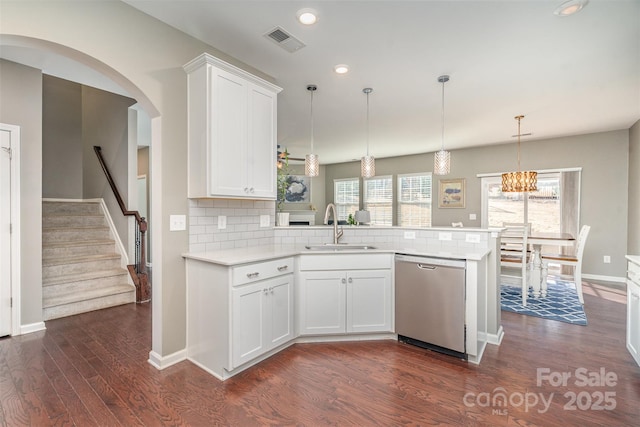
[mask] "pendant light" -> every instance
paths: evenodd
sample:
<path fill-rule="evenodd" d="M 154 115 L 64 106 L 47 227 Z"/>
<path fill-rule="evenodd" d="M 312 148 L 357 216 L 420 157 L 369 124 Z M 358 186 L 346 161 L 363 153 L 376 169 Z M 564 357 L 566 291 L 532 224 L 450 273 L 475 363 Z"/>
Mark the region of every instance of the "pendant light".
<path fill-rule="evenodd" d="M 442 83 L 442 127 L 441 150 L 435 153 L 434 162 L 434 175 L 446 175 L 450 173 L 450 152 L 444 150 L 444 84 L 449 81 L 449 75 L 443 75 L 438 77 L 438 82 Z"/>
<path fill-rule="evenodd" d="M 369 155 L 369 94 L 374 90 L 371 88 L 364 88 L 362 92 L 366 94 L 367 102 L 367 107 L 366 124 L 367 128 L 366 135 L 366 155 L 361 158 L 361 176 L 365 178 L 370 178 L 375 176 L 375 158 Z"/>
<path fill-rule="evenodd" d="M 305 175 L 311 177 L 315 177 L 319 175 L 319 158 L 317 154 L 313 154 L 314 148 L 314 132 L 313 109 L 313 94 L 317 89 L 317 85 L 308 85 L 307 89 L 310 93 L 310 112 L 311 134 L 311 154 L 307 154 L 305 157 Z"/>
<path fill-rule="evenodd" d="M 528 192 L 537 191 L 537 172 L 533 171 L 520 171 L 520 142 L 521 132 L 520 128 L 521 120 L 525 116 L 519 115 L 514 118 L 518 121 L 518 131 L 517 136 L 518 140 L 517 145 L 517 164 L 518 168 L 516 172 L 502 173 L 502 192 Z"/>

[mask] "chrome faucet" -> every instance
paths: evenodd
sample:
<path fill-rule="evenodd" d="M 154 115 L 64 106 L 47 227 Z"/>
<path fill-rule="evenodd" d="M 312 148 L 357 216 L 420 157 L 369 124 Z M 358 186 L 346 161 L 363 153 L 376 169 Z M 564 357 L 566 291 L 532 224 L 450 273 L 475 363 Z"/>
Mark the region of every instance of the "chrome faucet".
<path fill-rule="evenodd" d="M 338 228 L 338 219 L 335 205 L 333 203 L 329 203 L 326 208 L 324 220 L 324 224 L 327 226 L 331 210 L 333 210 L 333 216 L 334 220 L 333 222 L 334 234 L 333 243 L 338 245 L 339 239 L 342 237 L 343 233 L 342 227 L 339 231 Z"/>

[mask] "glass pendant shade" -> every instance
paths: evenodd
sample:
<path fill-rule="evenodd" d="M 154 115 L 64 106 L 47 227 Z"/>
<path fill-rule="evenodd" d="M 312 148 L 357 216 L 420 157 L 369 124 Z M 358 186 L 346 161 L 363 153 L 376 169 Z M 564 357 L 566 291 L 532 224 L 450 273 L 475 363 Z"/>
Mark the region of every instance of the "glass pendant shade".
<path fill-rule="evenodd" d="M 444 128 L 445 130 L 444 121 L 445 116 L 444 113 L 444 89 L 445 83 L 449 81 L 449 75 L 443 75 L 438 77 L 438 82 L 442 84 L 442 129 L 441 150 L 435 153 L 434 158 L 434 175 L 446 175 L 450 173 L 450 169 L 451 159 L 450 152 L 444 149 Z"/>
<path fill-rule="evenodd" d="M 450 173 L 450 152 L 445 150 L 441 150 L 435 153 L 434 162 L 434 175 L 446 175 Z"/>
<path fill-rule="evenodd" d="M 516 172 L 502 173 L 502 192 L 528 192 L 537 191 L 537 172 L 533 171 L 520 171 Z"/>
<path fill-rule="evenodd" d="M 520 142 L 521 132 L 520 125 L 521 119 L 525 117 L 522 115 L 514 117 L 518 122 L 518 131 L 517 135 L 518 139 L 517 148 L 517 158 L 518 170 L 515 172 L 502 173 L 502 192 L 532 192 L 537 191 L 537 171 L 520 171 Z"/>
<path fill-rule="evenodd" d="M 375 157 L 368 155 L 361 157 L 361 176 L 365 178 L 370 178 L 375 176 Z"/>
<path fill-rule="evenodd" d="M 375 160 L 374 156 L 369 155 L 369 96 L 373 89 L 371 88 L 364 88 L 363 92 L 366 96 L 366 151 L 366 155 L 361 158 L 361 177 L 366 178 L 371 178 L 375 176 Z"/>
<path fill-rule="evenodd" d="M 315 154 L 307 154 L 305 157 L 305 175 L 310 177 L 314 177 L 319 176 L 319 156 Z"/>

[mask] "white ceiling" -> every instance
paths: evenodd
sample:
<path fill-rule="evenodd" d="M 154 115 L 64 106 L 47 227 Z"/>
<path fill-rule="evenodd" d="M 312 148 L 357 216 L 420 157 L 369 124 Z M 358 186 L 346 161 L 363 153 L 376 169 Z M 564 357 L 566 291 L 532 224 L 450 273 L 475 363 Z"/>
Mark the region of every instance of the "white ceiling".
<path fill-rule="evenodd" d="M 552 14 L 561 1 L 259 1 L 125 0 L 129 4 L 272 76 L 283 89 L 279 97 L 278 140 L 294 156 L 302 156 L 310 150 L 310 97 L 306 87 L 309 83 L 319 86 L 314 96 L 315 150 L 323 164 L 359 159 L 366 151 L 366 97 L 361 90 L 367 86 L 375 89 L 370 96 L 370 153 L 378 158 L 439 150 L 442 132 L 442 86 L 436 79 L 446 73 L 452 78 L 445 86 L 445 146 L 450 149 L 513 141 L 518 126 L 513 116 L 523 113 L 522 131 L 534 134 L 522 141 L 629 128 L 640 118 L 640 1 L 592 0 L 579 14 L 562 18 Z M 280 26 L 307 45 L 291 54 L 262 36 L 276 26 Z M 297 22 L 296 11 L 307 6 L 316 10 L 320 19 L 314 26 L 305 26 Z M 352 68 L 348 75 L 335 75 L 333 66 L 344 62 Z"/>
<path fill-rule="evenodd" d="M 279 96 L 278 141 L 295 157 L 303 157 L 310 149 L 310 99 L 307 84 L 319 86 L 314 95 L 315 149 L 323 164 L 359 159 L 366 151 L 366 98 L 361 89 L 372 86 L 370 98 L 370 153 L 378 158 L 439 150 L 442 132 L 442 86 L 436 79 L 443 74 L 451 75 L 445 86 L 445 148 L 452 149 L 512 141 L 518 125 L 512 117 L 523 113 L 522 132 L 534 134 L 523 141 L 630 128 L 640 117 L 640 0 L 591 0 L 585 9 L 574 16 L 559 18 L 552 12 L 563 0 L 506 1 L 366 1 L 124 0 L 131 5 L 272 76 L 283 90 Z M 1 57 L 41 68 L 50 74 L 120 93 L 118 87 L 109 87 L 90 71 L 60 59 L 27 50 L 3 49 Z M 307 45 L 291 54 L 262 36 L 278 25 Z M 296 11 L 307 6 L 318 10 L 319 21 L 309 28 L 297 22 Z M 335 75 L 333 65 L 346 62 L 352 69 L 348 75 Z"/>

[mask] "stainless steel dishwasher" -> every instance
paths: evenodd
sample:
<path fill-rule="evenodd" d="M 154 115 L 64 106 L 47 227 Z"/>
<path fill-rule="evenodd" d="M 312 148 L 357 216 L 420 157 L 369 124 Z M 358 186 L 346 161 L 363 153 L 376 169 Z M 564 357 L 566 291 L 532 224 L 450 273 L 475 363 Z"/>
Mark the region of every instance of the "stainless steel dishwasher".
<path fill-rule="evenodd" d="M 400 341 L 449 354 L 466 359 L 465 338 L 465 261 L 397 254 L 395 258 L 395 327 Z"/>

